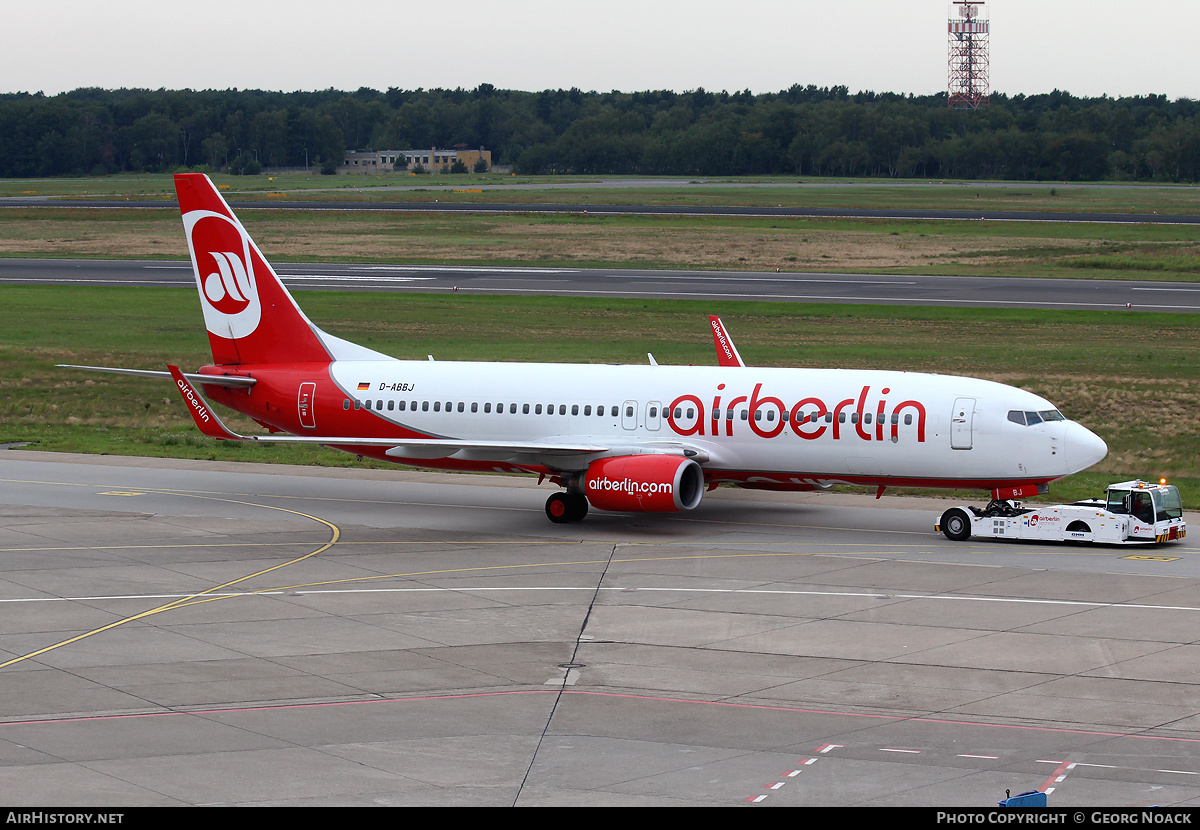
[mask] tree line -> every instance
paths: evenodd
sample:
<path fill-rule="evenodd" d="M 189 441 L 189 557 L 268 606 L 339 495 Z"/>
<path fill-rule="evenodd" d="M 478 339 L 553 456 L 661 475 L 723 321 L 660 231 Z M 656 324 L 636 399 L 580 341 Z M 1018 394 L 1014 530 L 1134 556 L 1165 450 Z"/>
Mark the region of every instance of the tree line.
<path fill-rule="evenodd" d="M 251 174 L 266 168 L 307 168 L 336 173 L 346 149 L 488 148 L 495 162 L 525 173 L 704 175 L 794 174 L 812 176 L 1045 180 L 1121 180 L 1194 182 L 1200 179 L 1200 101 L 1154 96 L 1079 98 L 1062 91 L 1030 96 L 993 94 L 989 105 L 974 112 L 950 109 L 944 95 L 917 96 L 798 85 L 777 93 L 691 91 L 585 92 L 580 90 L 510 91 L 483 84 L 472 90 L 377 90 L 299 92 L 81 89 L 53 96 L 23 93 L 0 95 L 0 177 L 23 177 L 195 169 Z"/>

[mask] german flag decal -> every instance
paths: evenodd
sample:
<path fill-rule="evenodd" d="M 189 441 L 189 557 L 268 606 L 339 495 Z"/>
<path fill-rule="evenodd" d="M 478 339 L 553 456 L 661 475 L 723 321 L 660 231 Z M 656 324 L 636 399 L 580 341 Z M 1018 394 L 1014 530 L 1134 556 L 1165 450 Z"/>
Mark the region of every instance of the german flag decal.
<path fill-rule="evenodd" d="M 370 382 L 359 382 L 357 387 L 357 391 L 369 391 L 370 387 Z"/>

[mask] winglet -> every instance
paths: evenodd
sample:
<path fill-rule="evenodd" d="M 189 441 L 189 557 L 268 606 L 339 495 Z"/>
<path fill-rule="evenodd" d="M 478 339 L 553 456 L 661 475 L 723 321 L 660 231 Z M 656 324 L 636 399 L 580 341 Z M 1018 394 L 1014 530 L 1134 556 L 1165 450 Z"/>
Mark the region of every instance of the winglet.
<path fill-rule="evenodd" d="M 719 365 L 723 366 L 744 367 L 745 365 L 719 317 L 710 314 L 709 318 L 712 331 Z"/>
<path fill-rule="evenodd" d="M 212 410 L 202 396 L 183 375 L 179 368 L 169 364 L 168 369 L 181 393 L 187 408 L 201 432 L 210 437 L 223 440 L 248 440 L 246 437 L 233 432 L 226 427 Z"/>

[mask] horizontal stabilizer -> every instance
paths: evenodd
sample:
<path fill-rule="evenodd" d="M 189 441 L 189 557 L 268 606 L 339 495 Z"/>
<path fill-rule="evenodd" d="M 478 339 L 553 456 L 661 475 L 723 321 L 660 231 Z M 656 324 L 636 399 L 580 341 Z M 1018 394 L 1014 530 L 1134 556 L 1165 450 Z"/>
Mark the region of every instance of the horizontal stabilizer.
<path fill-rule="evenodd" d="M 218 376 L 187 373 L 181 375 L 191 383 L 230 388 L 247 388 L 256 384 L 256 378 L 230 375 Z M 66 368 L 151 378 L 165 380 L 172 380 L 172 374 L 166 371 L 144 370 L 64 364 L 56 364 L 60 368 Z"/>

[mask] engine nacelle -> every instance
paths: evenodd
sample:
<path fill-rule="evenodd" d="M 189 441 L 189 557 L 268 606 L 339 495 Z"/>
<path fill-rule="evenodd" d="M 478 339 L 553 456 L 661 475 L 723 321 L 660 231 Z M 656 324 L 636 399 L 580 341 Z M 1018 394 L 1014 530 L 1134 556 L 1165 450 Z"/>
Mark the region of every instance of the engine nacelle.
<path fill-rule="evenodd" d="M 601 510 L 651 512 L 674 512 L 694 509 L 701 501 L 704 491 L 704 477 L 701 467 L 695 461 L 677 456 L 648 454 L 644 455 L 603 458 L 591 463 L 584 474 L 584 492 L 591 505 Z"/>

